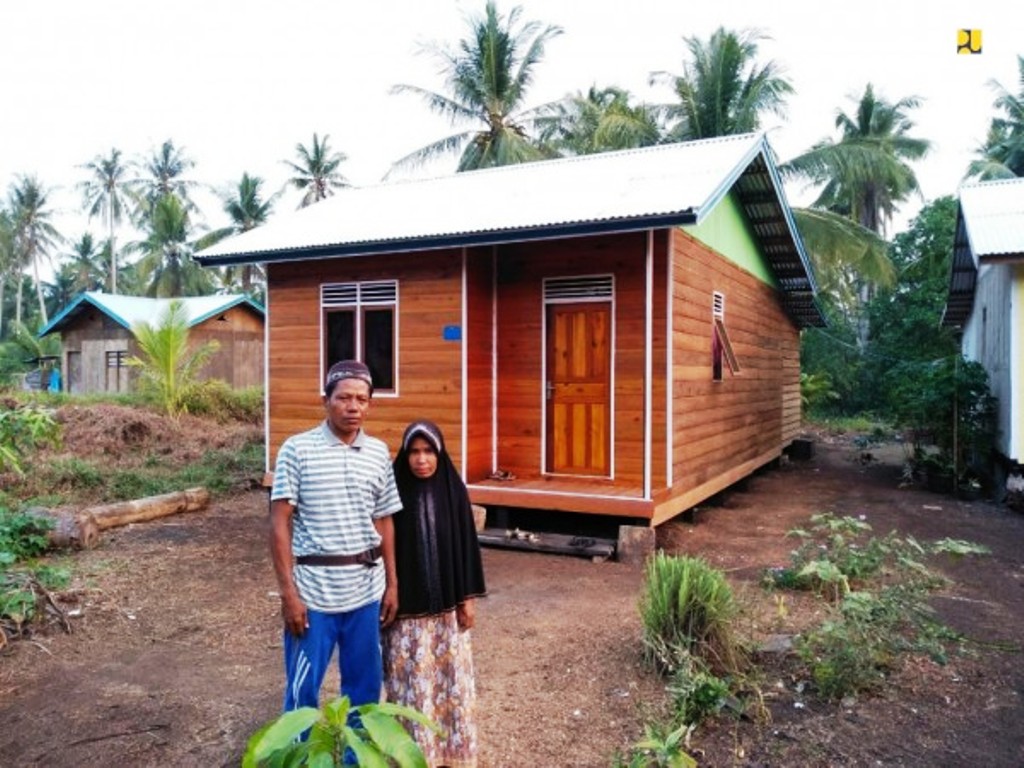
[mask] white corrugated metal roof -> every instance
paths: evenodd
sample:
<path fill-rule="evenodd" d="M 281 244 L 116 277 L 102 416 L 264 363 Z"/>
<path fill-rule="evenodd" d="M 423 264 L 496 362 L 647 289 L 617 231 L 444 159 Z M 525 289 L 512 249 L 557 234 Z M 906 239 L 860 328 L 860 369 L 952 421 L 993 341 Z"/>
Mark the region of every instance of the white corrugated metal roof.
<path fill-rule="evenodd" d="M 293 213 L 279 217 L 264 226 L 223 241 L 197 254 L 198 260 L 219 263 L 229 257 L 334 246 L 427 240 L 459 235 L 485 234 L 693 213 L 700 217 L 724 194 L 749 162 L 768 147 L 762 134 L 745 134 L 706 140 L 510 166 L 428 179 L 394 182 L 368 187 L 342 189 L 330 198 Z"/>
<path fill-rule="evenodd" d="M 972 252 L 975 258 L 1000 255 L 1024 254 L 1024 177 L 965 185 L 959 191 L 960 205 Z"/>

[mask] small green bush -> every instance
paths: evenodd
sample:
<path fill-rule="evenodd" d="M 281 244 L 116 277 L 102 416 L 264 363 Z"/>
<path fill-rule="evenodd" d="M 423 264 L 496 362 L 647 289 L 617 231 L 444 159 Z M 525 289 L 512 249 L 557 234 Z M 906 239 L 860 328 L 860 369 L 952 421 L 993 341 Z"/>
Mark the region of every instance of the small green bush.
<path fill-rule="evenodd" d="M 691 725 L 669 726 L 658 724 L 647 724 L 645 728 L 645 737 L 635 744 L 628 756 L 618 756 L 613 763 L 614 768 L 697 768 L 698 763 L 687 751 L 689 739 L 694 727 Z"/>
<path fill-rule="evenodd" d="M 0 507 L 0 568 L 20 560 L 36 557 L 44 552 L 48 545 L 47 533 L 52 529 L 53 523 L 46 519 L 18 512 L 12 512 Z"/>
<path fill-rule="evenodd" d="M 640 602 L 640 610 L 643 629 L 643 650 L 645 659 L 663 673 L 671 673 L 681 668 L 689 668 L 691 656 L 704 661 L 710 669 L 728 674 L 737 672 L 743 666 L 743 655 L 730 627 L 738 611 L 731 589 L 723 574 L 698 558 L 669 556 L 660 552 L 648 561 L 644 587 Z"/>
<path fill-rule="evenodd" d="M 0 472 L 10 470 L 19 475 L 23 474 L 23 464 L 28 453 L 42 445 L 59 443 L 61 430 L 47 409 L 34 406 L 21 406 L 15 401 L 0 403 Z"/>
<path fill-rule="evenodd" d="M 233 389 L 221 379 L 213 379 L 194 384 L 183 393 L 182 402 L 183 409 L 192 414 L 212 417 L 221 422 L 238 421 L 255 424 L 262 423 L 264 408 L 263 387 L 254 387 L 238 390 Z"/>

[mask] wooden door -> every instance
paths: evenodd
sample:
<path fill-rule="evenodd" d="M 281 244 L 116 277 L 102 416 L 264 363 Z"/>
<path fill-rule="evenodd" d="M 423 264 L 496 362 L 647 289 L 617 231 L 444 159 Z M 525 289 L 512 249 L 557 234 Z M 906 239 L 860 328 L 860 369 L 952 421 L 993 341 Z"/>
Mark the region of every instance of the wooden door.
<path fill-rule="evenodd" d="M 547 311 L 547 379 L 546 386 L 547 410 L 546 471 L 553 473 L 598 476 L 610 475 L 611 353 L 611 304 L 603 302 L 549 304 Z"/>
<path fill-rule="evenodd" d="M 68 369 L 65 373 L 65 381 L 64 385 L 68 393 L 78 393 L 83 391 L 82 382 L 82 364 L 81 353 L 77 351 L 68 351 L 67 356 L 67 365 Z"/>

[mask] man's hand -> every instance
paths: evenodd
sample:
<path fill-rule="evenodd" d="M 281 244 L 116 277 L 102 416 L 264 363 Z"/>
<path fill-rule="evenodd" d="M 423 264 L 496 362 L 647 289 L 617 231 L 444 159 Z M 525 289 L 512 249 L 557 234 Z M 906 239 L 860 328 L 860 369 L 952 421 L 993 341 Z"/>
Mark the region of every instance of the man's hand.
<path fill-rule="evenodd" d="M 282 595 L 282 617 L 287 631 L 296 637 L 300 637 L 304 635 L 309 626 L 306 607 L 297 594 L 287 595 L 289 596 Z"/>
<path fill-rule="evenodd" d="M 469 599 L 464 602 L 459 604 L 456 609 L 456 617 L 460 630 L 464 631 L 472 628 L 475 623 L 475 600 Z"/>
<path fill-rule="evenodd" d="M 387 584 L 381 602 L 380 617 L 381 627 L 388 627 L 394 620 L 396 616 L 398 607 L 398 593 L 397 584 Z"/>

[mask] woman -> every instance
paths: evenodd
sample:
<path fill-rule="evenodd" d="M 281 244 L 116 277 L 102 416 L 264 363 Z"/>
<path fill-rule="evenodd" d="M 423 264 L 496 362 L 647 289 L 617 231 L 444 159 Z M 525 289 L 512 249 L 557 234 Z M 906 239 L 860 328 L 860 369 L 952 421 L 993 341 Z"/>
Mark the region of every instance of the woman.
<path fill-rule="evenodd" d="M 474 598 L 486 594 L 481 559 L 468 493 L 449 456 L 439 427 L 423 419 L 407 426 L 393 469 L 404 508 L 394 516 L 399 603 L 396 621 L 382 632 L 386 694 L 391 702 L 416 708 L 440 726 L 440 734 L 410 723 L 411 732 L 432 767 L 458 768 L 476 766 L 475 687 L 470 634 L 475 619 Z"/>

